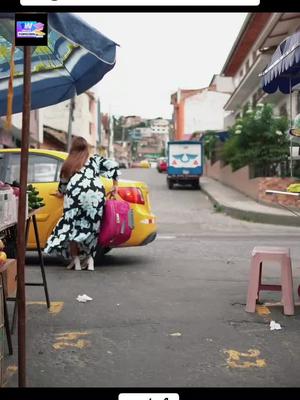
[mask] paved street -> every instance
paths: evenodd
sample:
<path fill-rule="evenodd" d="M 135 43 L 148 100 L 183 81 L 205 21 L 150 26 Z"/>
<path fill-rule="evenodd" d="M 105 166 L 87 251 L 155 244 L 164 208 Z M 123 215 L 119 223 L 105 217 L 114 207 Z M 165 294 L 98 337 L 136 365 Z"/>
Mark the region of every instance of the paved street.
<path fill-rule="evenodd" d="M 300 314 L 298 306 L 294 317 L 283 316 L 281 306 L 261 307 L 260 314 L 249 314 L 244 311 L 248 280 L 250 253 L 255 245 L 283 245 L 292 248 L 295 293 L 300 281 L 300 228 L 258 224 L 234 219 L 215 211 L 206 196 L 198 190 L 176 188 L 170 191 L 166 185 L 166 176 L 153 169 L 122 170 L 122 178 L 143 180 L 149 184 L 152 207 L 158 219 L 159 233 L 155 242 L 144 247 L 114 250 L 105 257 L 102 265 L 97 267 L 95 272 L 81 271 L 69 271 L 48 258 L 47 275 L 51 300 L 56 303 L 52 313 L 47 312 L 41 288 L 27 287 L 28 306 L 27 335 L 27 366 L 28 386 L 49 387 L 183 387 L 300 386 L 300 351 L 299 337 L 300 327 Z M 9 386 L 17 385 L 16 356 L 7 358 L 9 369 Z M 264 271 L 267 282 L 276 282 L 279 277 L 279 267 L 267 265 Z M 41 279 L 35 258 L 30 258 L 27 280 Z M 280 301 L 279 293 L 272 292 L 261 295 L 265 301 Z M 269 325 L 271 318 L 282 325 L 282 331 L 270 331 Z M 84 293 L 94 300 L 87 303 L 77 303 L 76 296 Z"/>

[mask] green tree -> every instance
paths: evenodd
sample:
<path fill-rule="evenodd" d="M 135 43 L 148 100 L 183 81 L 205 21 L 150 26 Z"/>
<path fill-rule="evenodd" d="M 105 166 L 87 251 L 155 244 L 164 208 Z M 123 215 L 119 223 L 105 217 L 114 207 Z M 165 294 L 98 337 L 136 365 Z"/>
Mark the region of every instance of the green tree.
<path fill-rule="evenodd" d="M 219 139 L 216 131 L 206 131 L 203 138 L 204 148 L 204 153 L 206 158 L 210 160 L 212 160 L 216 147 L 216 145 Z"/>
<path fill-rule="evenodd" d="M 286 132 L 288 128 L 288 121 L 286 117 L 278 117 L 274 116 L 272 104 L 259 104 L 253 109 L 249 106 L 245 109 L 241 118 L 239 118 L 230 130 L 230 139 L 225 143 L 222 154 L 224 161 L 232 166 L 233 171 L 246 165 L 252 166 L 263 171 L 267 174 L 270 169 L 276 169 L 281 162 L 287 161 L 289 154 L 289 140 Z"/>

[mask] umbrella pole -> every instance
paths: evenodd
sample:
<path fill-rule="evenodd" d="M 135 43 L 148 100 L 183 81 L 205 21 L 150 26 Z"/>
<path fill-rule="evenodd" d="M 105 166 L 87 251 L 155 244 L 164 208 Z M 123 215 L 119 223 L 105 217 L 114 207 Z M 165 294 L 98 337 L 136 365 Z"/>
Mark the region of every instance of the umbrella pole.
<path fill-rule="evenodd" d="M 75 98 L 73 95 L 71 99 L 70 98 L 69 109 L 69 120 L 68 124 L 67 141 L 67 152 L 69 152 L 71 147 L 72 139 L 72 126 L 74 115 L 75 102 Z"/>
<path fill-rule="evenodd" d="M 26 309 L 25 286 L 25 258 L 26 246 L 25 235 L 26 213 L 27 178 L 28 166 L 28 153 L 29 143 L 30 121 L 31 97 L 31 46 L 24 46 L 24 64 L 23 87 L 23 102 L 22 125 L 21 159 L 20 162 L 20 192 L 18 212 L 17 247 L 17 286 L 18 318 L 18 377 L 19 387 L 26 387 Z"/>
<path fill-rule="evenodd" d="M 291 129 L 293 124 L 292 119 L 292 93 L 291 80 L 291 76 L 289 79 L 289 94 L 290 112 L 290 127 Z M 290 177 L 293 177 L 293 156 L 292 154 L 293 150 L 293 146 L 292 137 L 290 134 Z"/>

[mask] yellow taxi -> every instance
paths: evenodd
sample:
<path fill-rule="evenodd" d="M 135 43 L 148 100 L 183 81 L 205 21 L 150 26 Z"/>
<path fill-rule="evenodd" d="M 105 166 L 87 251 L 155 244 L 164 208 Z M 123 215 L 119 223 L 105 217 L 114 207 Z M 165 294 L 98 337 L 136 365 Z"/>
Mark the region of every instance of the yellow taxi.
<path fill-rule="evenodd" d="M 145 160 L 140 161 L 140 167 L 143 168 L 150 168 L 151 166 L 149 161 L 145 159 Z"/>
<path fill-rule="evenodd" d="M 63 200 L 52 195 L 57 191 L 60 171 L 62 165 L 68 154 L 64 152 L 40 149 L 29 149 L 28 172 L 28 183 L 31 183 L 39 192 L 39 196 L 44 199 L 45 206 L 38 212 L 37 217 L 41 247 L 44 248 L 47 240 L 62 214 L 63 206 Z M 130 239 L 119 247 L 126 247 L 146 245 L 154 240 L 157 232 L 156 217 L 151 211 L 148 186 L 144 182 L 119 179 L 118 194 L 117 198 L 122 199 L 128 202 L 134 213 L 134 227 Z M 20 165 L 20 149 L 0 149 L 0 180 L 10 184 L 14 181 L 19 181 Z M 36 247 L 33 230 L 31 226 L 29 235 L 28 248 L 33 249 Z M 111 190 L 112 184 L 111 180 L 101 177 L 106 193 Z M 103 253 L 109 252 L 110 248 L 102 249 Z"/>
<path fill-rule="evenodd" d="M 131 167 L 134 168 L 150 168 L 151 166 L 148 160 L 143 160 L 139 161 L 136 161 L 131 164 Z"/>

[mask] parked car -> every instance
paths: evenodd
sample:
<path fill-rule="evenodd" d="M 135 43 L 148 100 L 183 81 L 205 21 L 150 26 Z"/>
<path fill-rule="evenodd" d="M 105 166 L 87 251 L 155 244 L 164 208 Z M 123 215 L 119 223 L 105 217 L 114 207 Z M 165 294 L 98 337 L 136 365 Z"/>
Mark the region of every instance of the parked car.
<path fill-rule="evenodd" d="M 37 220 L 38 224 L 41 247 L 45 247 L 47 239 L 61 216 L 63 207 L 63 200 L 52 195 L 58 188 L 59 175 L 61 167 L 68 154 L 63 152 L 49 150 L 29 149 L 28 172 L 28 182 L 35 186 L 44 200 L 45 205 L 37 215 Z M 155 239 L 157 230 L 156 219 L 155 215 L 152 213 L 149 198 L 149 189 L 145 182 L 125 180 L 119 179 L 118 194 L 117 198 L 127 201 L 134 212 L 134 228 L 131 236 L 129 240 L 120 246 L 122 247 L 141 246 L 151 242 Z M 20 149 L 0 149 L 0 180 L 4 182 L 11 183 L 19 180 L 20 166 Z M 33 250 L 36 246 L 32 226 L 29 235 L 28 248 Z M 101 177 L 106 193 L 111 190 L 112 184 L 111 180 Z M 111 248 L 105 248 L 102 252 L 108 252 Z"/>
<path fill-rule="evenodd" d="M 133 168 L 150 168 L 150 164 L 148 160 L 143 160 L 141 161 L 134 161 L 131 166 Z"/>
<path fill-rule="evenodd" d="M 157 162 L 155 158 L 148 158 L 147 160 L 149 163 L 150 164 L 150 168 L 156 168 Z"/>
<path fill-rule="evenodd" d="M 167 170 L 167 158 L 163 157 L 162 157 L 157 160 L 157 163 L 156 167 L 159 173 L 164 172 L 168 171 Z"/>
<path fill-rule="evenodd" d="M 144 160 L 140 161 L 140 167 L 143 168 L 149 168 L 151 167 L 149 161 L 147 160 Z"/>

